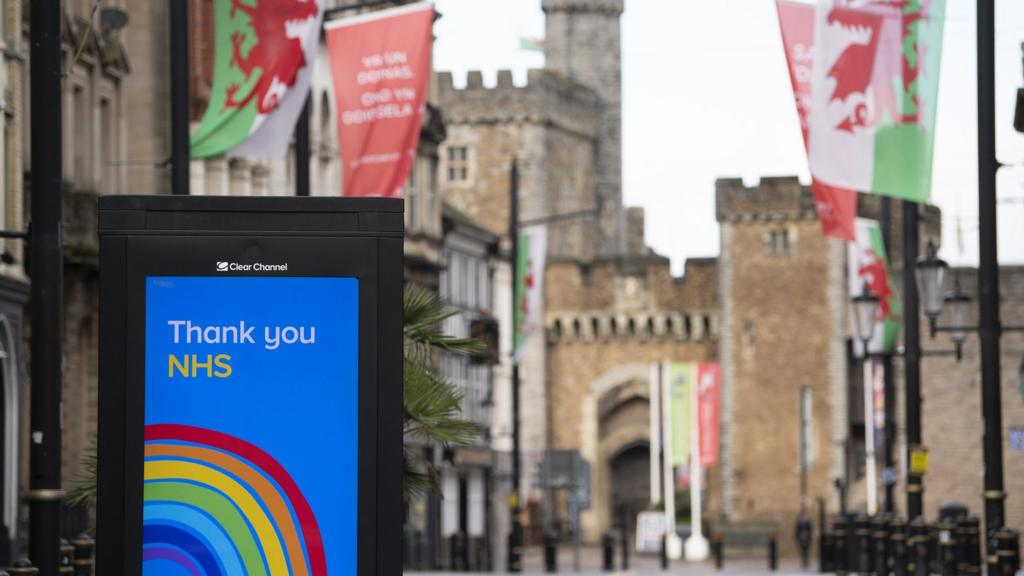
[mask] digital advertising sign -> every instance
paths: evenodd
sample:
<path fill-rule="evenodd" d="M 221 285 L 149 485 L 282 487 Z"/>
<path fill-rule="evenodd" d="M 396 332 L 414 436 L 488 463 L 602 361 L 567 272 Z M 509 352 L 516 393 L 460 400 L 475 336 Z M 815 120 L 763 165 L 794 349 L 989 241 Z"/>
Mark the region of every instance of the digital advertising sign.
<path fill-rule="evenodd" d="M 402 201 L 364 199 L 116 197 L 100 200 L 101 294 L 100 404 L 97 527 L 97 573 L 154 576 L 303 576 L 400 574 L 401 555 L 392 552 L 401 542 L 401 369 Z"/>
<path fill-rule="evenodd" d="M 143 575 L 170 576 L 199 573 L 209 575 L 352 574 L 356 573 L 358 433 L 358 280 L 351 278 L 195 277 L 149 277 L 146 286 L 146 347 Z M 329 447 L 317 440 L 331 438 Z"/>

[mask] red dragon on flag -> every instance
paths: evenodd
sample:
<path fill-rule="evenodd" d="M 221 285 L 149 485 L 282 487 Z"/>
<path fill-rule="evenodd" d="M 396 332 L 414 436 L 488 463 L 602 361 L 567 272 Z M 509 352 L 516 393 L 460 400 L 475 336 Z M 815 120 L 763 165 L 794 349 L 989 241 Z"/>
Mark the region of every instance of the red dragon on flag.
<path fill-rule="evenodd" d="M 281 157 L 285 154 L 297 119 L 307 99 L 320 31 L 324 0 L 214 0 L 214 22 L 215 66 L 209 107 L 191 137 L 192 156 L 206 157 L 219 155 Z"/>

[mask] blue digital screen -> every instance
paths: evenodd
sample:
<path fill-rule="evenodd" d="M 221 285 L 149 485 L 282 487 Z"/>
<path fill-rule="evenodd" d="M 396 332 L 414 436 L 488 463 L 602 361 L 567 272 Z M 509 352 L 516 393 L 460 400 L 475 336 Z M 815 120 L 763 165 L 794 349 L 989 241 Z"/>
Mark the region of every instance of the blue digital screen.
<path fill-rule="evenodd" d="M 354 278 L 226 277 L 150 277 L 146 279 L 145 384 L 145 462 L 143 500 L 143 575 L 150 576 L 313 576 L 355 574 L 357 553 L 358 405 L 358 280 Z"/>

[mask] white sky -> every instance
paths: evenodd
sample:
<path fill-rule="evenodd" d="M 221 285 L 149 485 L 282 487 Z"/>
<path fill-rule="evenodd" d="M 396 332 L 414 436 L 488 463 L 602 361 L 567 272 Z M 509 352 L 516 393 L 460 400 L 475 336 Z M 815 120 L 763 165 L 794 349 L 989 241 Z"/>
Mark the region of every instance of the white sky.
<path fill-rule="evenodd" d="M 741 177 L 751 184 L 762 176 L 799 174 L 806 183 L 809 176 L 774 7 L 774 0 L 628 0 L 622 21 L 623 61 L 624 202 L 646 207 L 648 243 L 660 253 L 671 257 L 677 273 L 685 257 L 718 255 L 719 237 L 714 210 L 714 179 L 721 177 Z M 943 257 L 955 264 L 977 263 L 977 211 L 975 29 L 974 0 L 947 0 L 932 197 L 944 212 Z M 544 20 L 539 0 L 435 0 L 442 17 L 436 25 L 435 69 L 454 71 L 457 84 L 464 83 L 466 70 L 483 70 L 486 85 L 493 85 L 497 69 L 513 69 L 517 83 L 525 83 L 525 70 L 544 66 L 542 54 L 519 50 L 519 37 L 544 37 Z M 1024 137 L 1011 128 L 1017 87 L 1023 85 L 1020 43 L 1024 40 L 1024 1 L 997 0 L 997 148 L 1001 162 L 1024 165 Z M 1024 168 L 1003 168 L 999 178 L 999 250 L 1002 263 L 1024 263 Z"/>

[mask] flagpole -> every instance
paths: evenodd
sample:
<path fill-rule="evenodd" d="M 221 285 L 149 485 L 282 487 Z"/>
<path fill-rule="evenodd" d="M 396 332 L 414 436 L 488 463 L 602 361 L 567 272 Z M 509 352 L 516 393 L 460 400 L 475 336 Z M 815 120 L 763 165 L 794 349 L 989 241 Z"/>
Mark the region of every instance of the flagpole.
<path fill-rule="evenodd" d="M 177 195 L 190 195 L 190 178 L 189 127 L 190 121 L 189 98 L 190 87 L 189 66 L 189 0 L 169 0 L 170 60 L 171 128 L 171 153 L 170 157 L 171 179 L 171 193 Z"/>
<path fill-rule="evenodd" d="M 690 481 L 691 533 L 685 542 L 685 556 L 688 561 L 702 561 L 708 558 L 709 550 L 709 543 L 702 533 L 701 480 L 700 455 L 699 398 L 698 364 L 693 364 L 691 369 L 693 373 L 690 382 L 690 464 L 689 469 Z"/>
<path fill-rule="evenodd" d="M 870 517 L 877 513 L 877 477 L 873 414 L 873 372 L 874 364 L 865 345 L 865 354 L 863 363 L 864 399 L 864 427 L 866 462 L 866 476 L 865 481 L 867 493 L 867 512 Z"/>
<path fill-rule="evenodd" d="M 660 504 L 662 487 L 661 480 L 661 422 L 660 413 L 661 409 L 660 392 L 660 364 L 655 363 L 650 366 L 649 384 L 650 388 L 650 411 L 649 415 L 650 421 L 650 488 L 650 504 L 655 505 Z"/>
<path fill-rule="evenodd" d="M 517 573 L 521 571 L 521 548 L 522 544 L 521 505 L 520 406 L 520 377 L 515 338 L 519 328 L 516 323 L 519 303 L 516 296 L 518 285 L 519 237 L 519 181 L 517 160 L 513 159 L 510 166 L 509 175 L 510 196 L 509 233 L 511 248 L 511 315 L 510 320 L 512 327 L 511 367 L 512 449 L 512 490 L 509 497 L 511 528 L 509 536 L 508 559 L 508 572 Z"/>
<path fill-rule="evenodd" d="M 671 408 L 672 400 L 669 364 L 665 362 L 661 370 L 662 396 L 663 479 L 666 536 L 664 542 L 666 558 L 677 559 L 681 556 L 681 543 L 676 531 L 676 517 L 675 488 L 672 457 L 673 443 L 671 426 L 672 420 Z"/>

